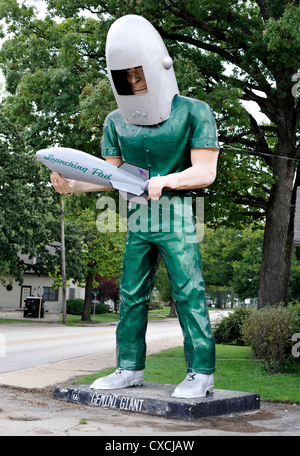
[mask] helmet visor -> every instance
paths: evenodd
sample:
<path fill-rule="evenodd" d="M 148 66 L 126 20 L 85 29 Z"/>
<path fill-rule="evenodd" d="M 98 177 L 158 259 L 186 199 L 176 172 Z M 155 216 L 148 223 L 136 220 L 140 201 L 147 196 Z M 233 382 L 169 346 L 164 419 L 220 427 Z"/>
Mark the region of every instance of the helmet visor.
<path fill-rule="evenodd" d="M 138 95 L 143 94 L 148 92 L 147 84 L 142 65 L 131 68 L 129 68 L 118 70 L 111 70 L 112 79 L 116 90 L 119 95 Z"/>

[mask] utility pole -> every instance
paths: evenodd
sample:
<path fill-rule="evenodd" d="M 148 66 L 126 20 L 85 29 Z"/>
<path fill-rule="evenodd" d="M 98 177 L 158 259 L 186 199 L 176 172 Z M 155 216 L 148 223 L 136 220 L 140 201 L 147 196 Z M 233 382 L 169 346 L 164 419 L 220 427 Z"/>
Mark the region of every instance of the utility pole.
<path fill-rule="evenodd" d="M 66 325 L 67 320 L 66 307 L 66 277 L 65 256 L 65 243 L 64 222 L 64 202 L 62 197 L 61 200 L 61 250 L 62 272 L 62 323 Z"/>

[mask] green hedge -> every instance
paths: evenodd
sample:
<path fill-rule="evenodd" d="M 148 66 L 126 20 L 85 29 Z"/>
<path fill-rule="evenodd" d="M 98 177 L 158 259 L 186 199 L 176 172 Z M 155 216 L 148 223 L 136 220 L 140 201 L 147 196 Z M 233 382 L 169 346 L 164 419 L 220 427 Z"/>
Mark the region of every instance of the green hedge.
<path fill-rule="evenodd" d="M 299 332 L 299 311 L 291 305 L 287 306 L 279 305 L 278 306 L 266 307 L 256 311 L 244 322 L 242 329 L 242 335 L 246 343 L 250 345 L 256 358 L 263 360 L 266 370 L 270 373 L 282 373 L 286 372 L 299 371 L 299 360 L 291 355 L 291 339 L 294 334 Z"/>
<path fill-rule="evenodd" d="M 252 311 L 251 309 L 242 308 L 238 308 L 227 317 L 224 317 L 220 322 L 216 323 L 213 329 L 214 339 L 217 344 L 238 345 L 246 345 L 242 335 L 242 327 L 245 320 L 251 315 Z"/>
<path fill-rule="evenodd" d="M 67 309 L 67 314 L 74 315 L 82 315 L 84 304 L 84 300 L 82 299 L 69 299 L 66 301 Z M 100 303 L 96 305 L 95 312 L 97 314 L 101 314 L 106 313 L 108 312 L 108 308 L 105 304 L 101 303 Z M 94 309 L 92 304 L 91 309 L 91 313 L 93 313 Z"/>
<path fill-rule="evenodd" d="M 299 309 L 295 306 L 277 305 L 279 306 L 268 306 L 258 310 L 239 308 L 216 324 L 213 328 L 214 339 L 217 344 L 247 345 L 251 347 L 255 358 L 261 360 L 263 369 L 269 373 L 300 372 L 300 359 L 292 356 L 291 352 L 292 344 L 291 340 L 293 335 L 300 332 L 300 314 Z"/>

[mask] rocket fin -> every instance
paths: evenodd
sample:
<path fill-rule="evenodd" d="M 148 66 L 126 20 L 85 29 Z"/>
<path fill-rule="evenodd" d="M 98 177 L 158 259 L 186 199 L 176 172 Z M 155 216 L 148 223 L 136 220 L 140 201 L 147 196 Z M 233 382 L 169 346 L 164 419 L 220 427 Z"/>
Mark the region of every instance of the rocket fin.
<path fill-rule="evenodd" d="M 143 180 L 149 180 L 150 174 L 149 170 L 145 168 L 140 167 L 126 162 L 124 162 L 117 168 L 119 169 L 130 174 Z"/>

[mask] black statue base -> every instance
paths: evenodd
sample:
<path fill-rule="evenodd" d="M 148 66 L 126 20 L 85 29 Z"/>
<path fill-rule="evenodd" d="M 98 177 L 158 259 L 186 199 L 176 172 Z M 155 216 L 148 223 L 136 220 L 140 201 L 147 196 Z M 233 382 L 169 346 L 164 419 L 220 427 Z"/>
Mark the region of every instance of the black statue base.
<path fill-rule="evenodd" d="M 91 390 L 88 385 L 58 386 L 54 389 L 53 397 L 58 400 L 127 412 L 140 413 L 187 420 L 196 420 L 200 418 L 218 416 L 253 411 L 260 409 L 260 398 L 258 394 L 217 389 L 211 394 L 204 398 L 183 399 L 170 397 L 176 385 L 149 382 L 145 382 L 143 387 L 136 387 L 119 390 Z"/>

